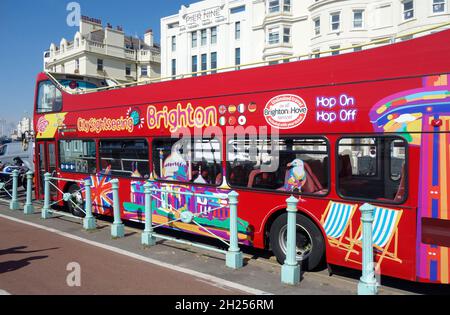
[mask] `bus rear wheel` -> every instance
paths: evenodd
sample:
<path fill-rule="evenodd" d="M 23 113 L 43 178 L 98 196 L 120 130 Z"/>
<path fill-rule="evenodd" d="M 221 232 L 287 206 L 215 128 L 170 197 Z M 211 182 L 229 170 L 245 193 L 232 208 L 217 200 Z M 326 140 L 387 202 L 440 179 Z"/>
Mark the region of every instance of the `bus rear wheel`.
<path fill-rule="evenodd" d="M 69 188 L 67 192 L 71 194 L 71 200 L 67 202 L 67 207 L 70 212 L 75 216 L 80 217 L 84 217 L 84 212 L 80 209 L 84 209 L 84 202 L 82 194 L 78 185 L 74 184 L 72 184 Z"/>
<path fill-rule="evenodd" d="M 321 231 L 313 221 L 304 215 L 297 214 L 297 219 L 296 242 L 297 260 L 301 266 L 302 270 L 309 271 L 314 270 L 322 264 L 325 256 L 325 243 Z M 277 218 L 273 223 L 270 229 L 270 244 L 272 251 L 280 264 L 284 264 L 286 258 L 287 236 L 287 214 L 285 213 Z"/>

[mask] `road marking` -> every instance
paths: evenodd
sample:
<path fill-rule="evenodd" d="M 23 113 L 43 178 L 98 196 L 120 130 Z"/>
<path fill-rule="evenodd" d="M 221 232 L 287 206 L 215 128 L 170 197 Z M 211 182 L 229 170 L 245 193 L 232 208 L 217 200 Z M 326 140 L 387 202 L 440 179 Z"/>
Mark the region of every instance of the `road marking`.
<path fill-rule="evenodd" d="M 2 218 L 19 223 L 27 225 L 60 235 L 61 236 L 75 240 L 113 252 L 139 260 L 175 271 L 187 274 L 191 276 L 199 278 L 215 284 L 224 286 L 254 295 L 272 295 L 271 293 L 260 290 L 214 276 L 202 273 L 197 271 L 174 265 L 154 259 L 137 254 L 124 250 L 108 245 L 86 239 L 64 232 L 58 230 L 34 223 L 15 218 L 0 214 L 0 218 Z"/>

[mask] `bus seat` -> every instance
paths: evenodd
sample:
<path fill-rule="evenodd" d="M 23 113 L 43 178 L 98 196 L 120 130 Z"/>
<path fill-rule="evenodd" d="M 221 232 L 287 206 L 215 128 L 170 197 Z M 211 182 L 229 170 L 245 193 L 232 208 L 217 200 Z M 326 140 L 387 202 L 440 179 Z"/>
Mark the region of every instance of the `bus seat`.
<path fill-rule="evenodd" d="M 262 172 L 259 168 L 258 170 L 254 170 L 250 172 L 247 186 L 248 188 L 252 188 L 254 186 L 254 182 L 257 175 L 261 174 Z"/>
<path fill-rule="evenodd" d="M 351 160 L 349 155 L 339 155 L 338 160 L 339 173 L 339 177 L 342 178 L 351 177 L 352 175 L 352 169 Z"/>
<path fill-rule="evenodd" d="M 308 163 L 310 167 L 312 172 L 316 177 L 321 186 L 323 186 L 326 181 L 326 178 L 327 176 L 325 168 L 324 169 L 325 164 L 324 164 L 319 160 L 309 160 Z"/>
<path fill-rule="evenodd" d="M 311 193 L 315 193 L 320 191 L 323 190 L 323 187 L 308 163 L 304 163 L 304 166 L 306 174 L 306 180 L 304 186 L 302 187 L 302 191 L 304 192 Z"/>

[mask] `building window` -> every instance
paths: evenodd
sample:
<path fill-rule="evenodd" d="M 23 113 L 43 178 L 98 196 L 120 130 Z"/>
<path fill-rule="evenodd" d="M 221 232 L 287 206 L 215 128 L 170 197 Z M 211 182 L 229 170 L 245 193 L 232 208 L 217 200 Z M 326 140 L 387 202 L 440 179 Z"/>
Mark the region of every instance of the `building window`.
<path fill-rule="evenodd" d="M 205 46 L 207 43 L 207 31 L 208 30 L 204 29 L 202 30 L 201 31 L 201 46 Z"/>
<path fill-rule="evenodd" d="M 330 184 L 329 175 L 329 147 L 327 139 L 302 137 L 285 137 L 278 139 L 268 139 L 261 141 L 248 139 L 230 140 L 228 144 L 227 161 L 227 179 L 232 187 L 243 187 L 247 189 L 256 189 L 312 195 L 327 195 Z M 292 174 L 297 171 L 306 177 L 292 181 Z M 278 168 L 269 171 L 264 169 L 263 165 L 273 165 Z M 252 152 L 258 152 L 257 156 Z"/>
<path fill-rule="evenodd" d="M 97 59 L 97 71 L 103 71 L 104 67 L 103 64 L 103 60 L 101 59 Z"/>
<path fill-rule="evenodd" d="M 126 76 L 131 76 L 131 65 L 127 64 L 125 68 L 126 68 L 125 71 Z"/>
<path fill-rule="evenodd" d="M 217 42 L 217 27 L 212 27 L 211 30 L 211 44 L 216 44 Z"/>
<path fill-rule="evenodd" d="M 146 66 L 141 66 L 141 76 L 145 77 L 148 76 L 148 67 Z"/>
<path fill-rule="evenodd" d="M 291 29 L 288 27 L 284 27 L 283 30 L 283 43 L 290 43 L 291 39 Z"/>
<path fill-rule="evenodd" d="M 291 12 L 291 1 L 289 0 L 284 0 L 283 11 L 286 12 Z"/>
<path fill-rule="evenodd" d="M 370 200 L 384 200 L 402 203 L 406 195 L 405 188 L 408 187 L 405 182 L 405 169 L 407 145 L 403 139 L 391 136 L 365 138 L 361 137 L 344 138 L 339 141 L 338 146 L 337 166 L 338 168 L 338 191 L 343 197 Z"/>
<path fill-rule="evenodd" d="M 363 16 L 364 10 L 354 10 L 353 13 L 353 28 L 358 29 L 363 28 Z"/>
<path fill-rule="evenodd" d="M 75 69 L 78 73 L 80 68 L 80 63 L 79 59 L 76 59 L 75 62 Z"/>
<path fill-rule="evenodd" d="M 172 76 L 176 76 L 176 71 L 177 73 L 176 68 L 176 59 L 172 59 L 171 65 L 172 67 Z"/>
<path fill-rule="evenodd" d="M 246 8 L 246 6 L 244 5 L 241 6 L 233 8 L 230 9 L 230 13 L 233 14 L 243 12 L 245 12 Z"/>
<path fill-rule="evenodd" d="M 240 48 L 236 48 L 235 51 L 235 65 L 240 65 L 241 63 L 241 50 Z"/>
<path fill-rule="evenodd" d="M 91 140 L 60 140 L 59 143 L 59 151 L 60 155 L 59 159 L 60 163 L 60 168 L 63 172 L 84 173 L 96 173 L 96 145 L 95 141 Z"/>
<path fill-rule="evenodd" d="M 280 11 L 280 0 L 269 0 L 268 3 L 269 3 L 268 10 L 269 13 L 276 13 Z"/>
<path fill-rule="evenodd" d="M 191 33 L 192 37 L 192 48 L 196 48 L 197 46 L 197 32 L 195 31 Z"/>
<path fill-rule="evenodd" d="M 277 28 L 273 28 L 269 29 L 268 34 L 268 44 L 270 45 L 274 45 L 279 43 L 280 41 L 279 27 L 275 27 Z"/>
<path fill-rule="evenodd" d="M 149 170 L 149 152 L 147 140 L 102 140 L 99 144 L 100 165 L 102 172 L 109 172 L 110 175 L 119 176 L 141 178 L 149 178 L 150 171 Z"/>
<path fill-rule="evenodd" d="M 172 52 L 176 51 L 176 36 L 172 36 L 171 41 Z"/>
<path fill-rule="evenodd" d="M 217 52 L 212 52 L 211 54 L 211 58 L 210 63 L 211 61 L 211 67 L 210 67 L 212 71 L 210 72 L 212 73 L 216 73 L 217 71 L 213 69 L 217 69 Z"/>
<path fill-rule="evenodd" d="M 235 25 L 235 40 L 240 40 L 241 32 L 241 22 L 236 22 Z"/>
<path fill-rule="evenodd" d="M 207 54 L 202 54 L 201 57 L 201 69 L 202 71 L 206 71 L 207 69 Z M 202 72 L 202 75 L 206 75 L 206 72 Z"/>
<path fill-rule="evenodd" d="M 320 49 L 316 49 L 312 51 L 314 58 L 320 58 Z"/>
<path fill-rule="evenodd" d="M 362 44 L 353 44 L 354 48 L 353 49 L 354 52 L 362 51 L 362 47 L 360 45 Z"/>
<path fill-rule="evenodd" d="M 198 72 L 198 60 L 197 56 L 192 56 L 192 73 L 194 73 Z M 193 74 L 193 76 L 197 76 L 197 74 Z"/>
<path fill-rule="evenodd" d="M 404 20 L 408 20 L 413 18 L 414 16 L 414 4 L 412 0 L 405 0 L 403 3 L 403 16 Z"/>
<path fill-rule="evenodd" d="M 433 0 L 433 13 L 440 13 L 445 12 L 445 0 Z"/>
<path fill-rule="evenodd" d="M 340 46 L 338 45 L 334 46 L 330 46 L 330 50 L 332 50 L 331 54 L 332 56 L 339 55 L 340 51 L 339 52 Z"/>
<path fill-rule="evenodd" d="M 315 35 L 320 35 L 320 17 L 319 17 L 315 19 L 314 20 L 314 29 Z"/>
<path fill-rule="evenodd" d="M 331 30 L 334 31 L 338 31 L 340 28 L 340 13 L 333 13 L 330 15 L 331 21 Z"/>

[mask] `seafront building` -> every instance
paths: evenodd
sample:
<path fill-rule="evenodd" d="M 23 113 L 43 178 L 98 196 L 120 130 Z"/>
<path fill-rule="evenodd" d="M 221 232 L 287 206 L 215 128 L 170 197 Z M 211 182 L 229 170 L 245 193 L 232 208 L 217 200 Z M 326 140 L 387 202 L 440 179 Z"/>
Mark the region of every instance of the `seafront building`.
<path fill-rule="evenodd" d="M 393 37 L 400 36 L 399 40 L 407 40 L 416 36 L 407 34 L 450 21 L 449 0 L 264 0 L 206 0 L 181 7 L 176 14 L 161 19 L 161 76 L 168 77 L 212 69 L 264 61 L 271 63 L 280 62 L 273 60 L 308 54 L 314 57 L 343 53 L 338 49 L 350 48 L 347 52 L 391 43 Z M 357 45 L 376 41 L 376 45 L 361 48 Z M 334 50 L 325 54 L 319 52 Z"/>
<path fill-rule="evenodd" d="M 120 26 L 114 27 L 108 23 L 104 28 L 101 20 L 83 16 L 80 22 L 79 30 L 71 41 L 64 38 L 57 44 L 52 43 L 49 48 L 44 54 L 44 70 L 59 73 L 87 75 L 99 77 L 105 77 L 114 79 L 120 83 L 149 80 L 160 76 L 160 46 L 155 43 L 152 29 L 147 30 L 143 39 L 126 35 Z"/>

